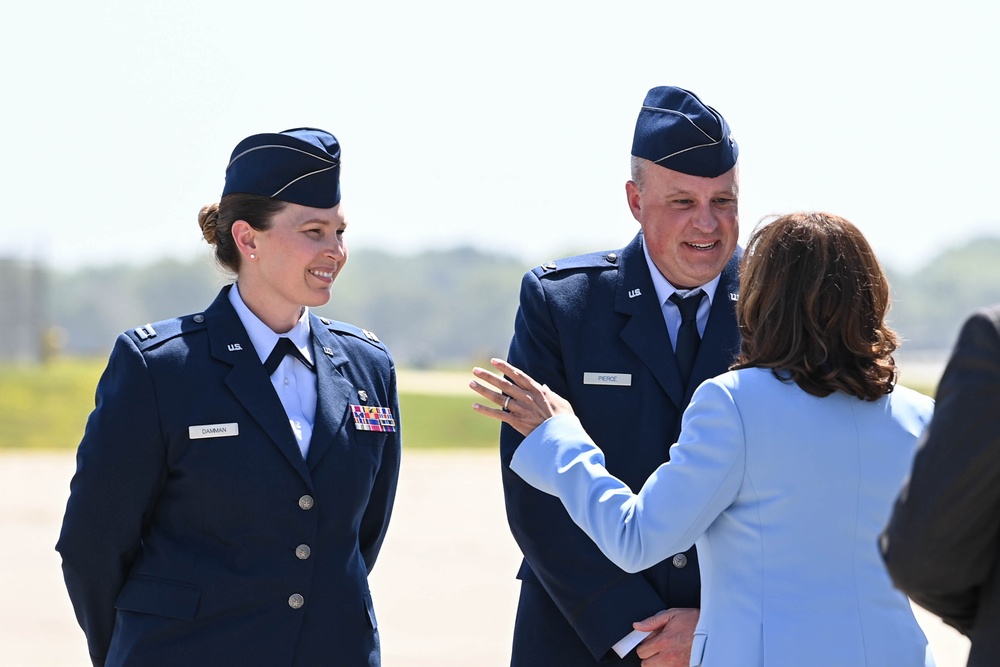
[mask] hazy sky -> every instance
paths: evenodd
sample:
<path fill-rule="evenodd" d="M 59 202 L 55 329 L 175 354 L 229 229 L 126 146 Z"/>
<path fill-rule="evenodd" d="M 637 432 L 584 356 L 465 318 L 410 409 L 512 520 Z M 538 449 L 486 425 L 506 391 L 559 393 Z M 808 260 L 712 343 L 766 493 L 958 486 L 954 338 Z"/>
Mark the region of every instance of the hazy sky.
<path fill-rule="evenodd" d="M 530 266 L 564 253 L 622 246 L 638 229 L 624 202 L 633 123 L 647 88 L 668 83 L 691 89 L 726 116 L 741 147 L 741 238 L 766 214 L 802 209 L 832 211 L 858 223 L 888 265 L 912 270 L 939 250 L 985 234 L 1000 235 L 1000 216 L 994 200 L 1000 175 L 998 2 L 959 0 L 919 8 L 908 2 L 550 2 L 439 2 L 191 0 L 156 2 L 102 0 L 62 2 L 20 2 L 5 11 L 0 49 L 3 60 L 3 215 L 0 256 L 42 259 L 55 268 L 206 254 L 196 220 L 198 208 L 219 198 L 230 150 L 246 135 L 308 125 L 331 130 L 343 143 L 343 190 L 351 247 L 410 251 L 466 245 L 518 255 Z"/>

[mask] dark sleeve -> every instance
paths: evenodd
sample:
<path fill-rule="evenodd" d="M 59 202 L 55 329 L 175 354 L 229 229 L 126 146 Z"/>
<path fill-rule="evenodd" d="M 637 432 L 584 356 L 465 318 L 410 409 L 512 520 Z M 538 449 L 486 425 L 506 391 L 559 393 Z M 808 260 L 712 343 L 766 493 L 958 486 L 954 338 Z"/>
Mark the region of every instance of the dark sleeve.
<path fill-rule="evenodd" d="M 610 562 L 587 536 L 573 523 L 558 499 L 532 488 L 509 469 L 510 460 L 523 437 L 507 425 L 503 425 L 500 434 L 502 479 L 509 527 L 531 570 L 565 617 L 597 660 L 607 657 L 613 645 L 633 630 L 632 623 L 666 608 L 666 604 L 641 574 L 628 574 Z M 508 361 L 563 396 L 569 396 L 566 374 L 557 330 L 547 305 L 543 286 L 533 273 L 527 273 L 522 282 L 514 333 Z"/>
<path fill-rule="evenodd" d="M 384 540 L 389 522 L 396 494 L 401 454 L 401 425 L 395 369 L 391 362 L 389 372 L 390 376 L 388 403 L 395 418 L 396 426 L 395 432 L 389 433 L 382 450 L 382 458 L 359 529 L 359 538 L 361 553 L 370 574 Z"/>
<path fill-rule="evenodd" d="M 65 582 L 78 620 L 86 635 L 90 652 L 95 665 L 103 664 L 110 644 L 116 615 L 115 602 L 139 549 L 143 527 L 149 518 L 165 477 L 165 452 L 154 390 L 144 359 L 130 338 L 122 334 L 118 339 L 97 388 L 95 409 L 90 415 L 77 455 L 77 469 L 73 479 L 57 549 L 61 554 Z"/>
<path fill-rule="evenodd" d="M 966 321 L 939 385 L 935 412 L 916 456 L 910 480 L 901 492 L 882 540 L 883 555 L 895 585 L 918 603 L 967 635 L 970 631 L 980 602 L 980 591 L 997 565 L 1000 530 L 1000 337 L 998 331 L 1000 312 L 995 310 L 992 317 L 984 310 Z"/>

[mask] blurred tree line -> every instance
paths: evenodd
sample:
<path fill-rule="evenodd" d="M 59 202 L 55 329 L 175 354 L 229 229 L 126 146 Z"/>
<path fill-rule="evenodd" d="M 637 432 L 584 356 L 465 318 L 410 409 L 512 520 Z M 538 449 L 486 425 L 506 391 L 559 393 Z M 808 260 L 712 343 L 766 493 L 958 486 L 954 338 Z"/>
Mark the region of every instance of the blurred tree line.
<path fill-rule="evenodd" d="M 376 250 L 352 250 L 348 264 L 335 283 L 330 303 L 314 311 L 329 318 L 346 321 L 374 332 L 390 348 L 399 366 L 424 368 L 456 365 L 504 354 L 511 336 L 521 274 L 529 268 L 520 260 L 463 248 L 407 256 L 395 255 Z M 106 355 L 120 332 L 139 325 L 205 309 L 231 278 L 207 256 L 187 262 L 165 260 L 144 266 L 121 265 L 81 269 L 67 273 L 55 273 L 50 280 L 50 323 L 64 332 L 63 353 L 74 355 Z"/>
<path fill-rule="evenodd" d="M 389 254 L 378 250 L 352 250 L 348 266 L 335 284 L 331 303 L 315 312 L 372 330 L 389 346 L 400 366 L 424 368 L 458 366 L 504 355 L 511 335 L 521 275 L 532 267 L 522 260 L 464 247 L 409 256 Z M 207 257 L 184 262 L 166 260 L 145 266 L 120 265 L 56 273 L 49 280 L 50 322 L 64 331 L 64 353 L 84 355 L 107 355 L 118 332 L 138 325 L 205 309 L 229 278 Z M 915 272 L 903 273 L 887 267 L 895 296 L 890 321 L 904 339 L 903 354 L 949 350 L 965 317 L 976 308 L 1000 301 L 1000 238 L 983 238 L 944 251 Z"/>

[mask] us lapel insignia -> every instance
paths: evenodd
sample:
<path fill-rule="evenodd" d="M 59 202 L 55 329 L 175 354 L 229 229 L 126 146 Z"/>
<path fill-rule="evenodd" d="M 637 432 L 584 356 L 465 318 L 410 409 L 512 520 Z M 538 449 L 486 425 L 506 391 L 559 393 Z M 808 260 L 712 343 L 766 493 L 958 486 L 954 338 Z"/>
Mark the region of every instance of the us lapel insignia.
<path fill-rule="evenodd" d="M 730 301 L 738 301 L 739 294 L 735 292 L 731 292 L 730 291 L 729 296 Z"/>
<path fill-rule="evenodd" d="M 327 347 L 323 347 L 322 349 L 324 353 L 325 354 L 330 357 L 334 356 L 333 355 L 333 352 L 331 348 Z"/>
<path fill-rule="evenodd" d="M 377 432 L 396 432 L 396 427 L 394 417 L 390 408 L 373 406 L 351 405 L 350 407 L 354 421 L 355 426 L 357 430 Z"/>
<path fill-rule="evenodd" d="M 641 296 L 641 290 L 638 288 L 631 290 L 628 293 L 629 298 L 635 298 Z"/>
<path fill-rule="evenodd" d="M 361 402 L 367 402 L 368 400 L 368 393 L 364 390 L 359 390 L 358 393 L 359 398 Z"/>
<path fill-rule="evenodd" d="M 228 350 L 232 352 L 233 351 L 241 351 L 242 349 L 241 344 L 239 343 L 231 343 L 227 345 Z"/>

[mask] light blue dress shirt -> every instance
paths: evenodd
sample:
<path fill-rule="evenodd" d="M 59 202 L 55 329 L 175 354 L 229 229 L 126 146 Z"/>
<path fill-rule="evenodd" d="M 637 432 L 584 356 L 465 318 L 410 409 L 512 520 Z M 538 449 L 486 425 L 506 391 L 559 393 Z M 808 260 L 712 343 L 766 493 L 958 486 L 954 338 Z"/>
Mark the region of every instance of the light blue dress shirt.
<path fill-rule="evenodd" d="M 293 356 L 286 356 L 271 376 L 271 382 L 283 406 L 303 457 L 307 455 L 313 430 L 317 403 L 317 375 Z M 289 332 L 279 335 L 272 330 L 250 311 L 239 294 L 238 284 L 234 284 L 229 293 L 229 298 L 262 363 L 266 360 L 280 337 L 288 337 L 308 360 L 315 365 L 311 344 L 308 307 L 304 309 L 296 325 Z"/>
<path fill-rule="evenodd" d="M 681 322 L 681 316 L 678 306 L 668 299 L 676 292 L 683 298 L 699 289 L 707 295 L 700 303 L 697 315 L 698 334 L 703 336 L 720 279 L 719 274 L 710 281 L 699 287 L 688 290 L 679 290 L 668 281 L 660 272 L 652 260 L 644 243 L 643 251 L 670 338 L 672 347 L 676 350 L 676 343 L 678 332 Z"/>

